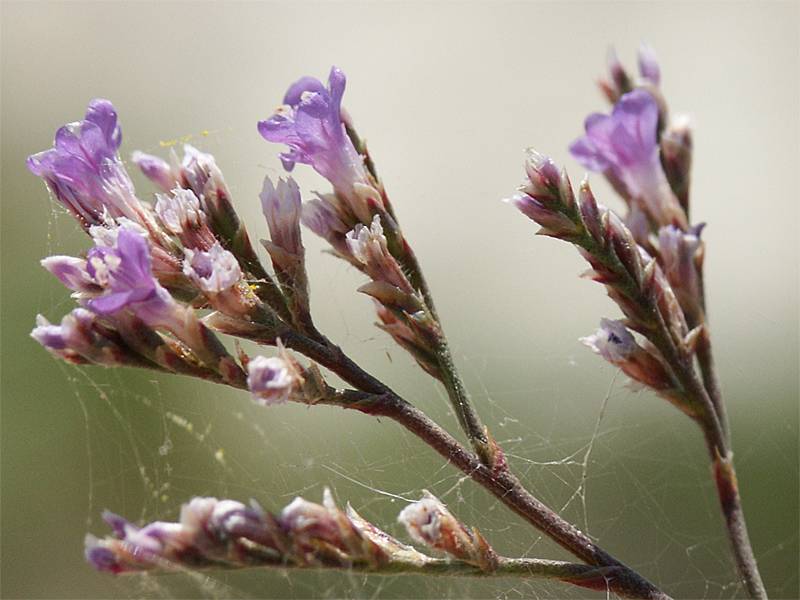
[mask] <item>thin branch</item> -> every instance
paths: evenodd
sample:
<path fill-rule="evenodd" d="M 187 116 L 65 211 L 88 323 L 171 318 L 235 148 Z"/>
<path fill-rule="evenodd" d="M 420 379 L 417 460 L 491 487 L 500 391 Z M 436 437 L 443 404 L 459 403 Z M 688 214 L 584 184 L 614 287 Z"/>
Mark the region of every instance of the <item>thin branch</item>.
<path fill-rule="evenodd" d="M 513 577 L 541 580 L 555 580 L 586 588 L 604 590 L 608 588 L 607 582 L 615 577 L 615 568 L 594 567 L 577 563 L 529 558 L 514 558 L 498 557 L 495 571 L 487 571 L 468 563 L 446 559 L 428 558 L 423 562 L 411 560 L 394 559 L 390 562 L 383 564 L 355 563 L 344 568 L 340 565 L 328 564 L 298 564 L 282 562 L 267 558 L 262 562 L 255 562 L 245 565 L 235 565 L 225 562 L 209 562 L 205 564 L 197 564 L 185 565 L 163 562 L 158 566 L 162 570 L 181 570 L 188 568 L 193 570 L 221 568 L 226 570 L 252 568 L 274 568 L 282 570 L 334 570 L 381 576 L 414 575 L 448 577 L 469 577 L 480 578 Z"/>
<path fill-rule="evenodd" d="M 593 566 L 618 568 L 616 578 L 608 584 L 610 589 L 626 597 L 663 599 L 668 597 L 647 580 L 596 545 L 589 537 L 533 496 L 510 471 L 504 460 L 491 468 L 422 412 L 348 358 L 342 350 L 323 336 L 324 344 L 296 332 L 286 331 L 281 336 L 283 343 L 332 371 L 358 390 L 346 390 L 324 399 L 319 403 L 354 409 L 369 415 L 389 417 L 413 433 L 461 471 L 490 492 L 507 506 L 575 556 Z"/>

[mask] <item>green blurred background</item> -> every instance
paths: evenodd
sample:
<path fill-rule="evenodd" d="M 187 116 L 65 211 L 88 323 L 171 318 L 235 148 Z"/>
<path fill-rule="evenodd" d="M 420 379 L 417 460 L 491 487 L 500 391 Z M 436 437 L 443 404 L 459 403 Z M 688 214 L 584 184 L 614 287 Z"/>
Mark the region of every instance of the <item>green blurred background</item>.
<path fill-rule="evenodd" d="M 397 426 L 325 407 L 259 409 L 245 396 L 209 384 L 127 370 L 77 369 L 57 363 L 28 337 L 37 311 L 58 320 L 72 305 L 65 290 L 37 265 L 46 254 L 79 252 L 88 242 L 23 165 L 26 155 L 48 147 L 59 124 L 80 118 L 91 97 L 110 97 L 121 115 L 124 158 L 135 148 L 163 154 L 178 139 L 215 153 L 254 237 L 264 236 L 256 197 L 264 174 L 279 175 L 278 149 L 259 138 L 254 125 L 279 103 L 286 85 L 305 73 L 324 77 L 333 62 L 350 76 L 345 103 L 369 144 L 409 238 L 423 261 L 457 357 L 480 411 L 533 491 L 676 597 L 739 597 L 700 435 L 686 418 L 650 394 L 629 391 L 613 370 L 575 341 L 595 328 L 599 317 L 618 315 L 599 287 L 576 277 L 585 268 L 571 247 L 532 235 L 534 226 L 501 202 L 522 178 L 523 148 L 533 146 L 582 173 L 565 152 L 587 113 L 605 108 L 593 85 L 612 42 L 629 65 L 641 40 L 657 48 L 671 109 L 691 115 L 696 134 L 694 217 L 706 222 L 708 289 L 719 367 L 730 410 L 741 486 L 756 553 L 772 597 L 798 597 L 798 213 L 796 184 L 799 124 L 798 3 L 721 3 L 50 3 L 5 1 L 2 15 L 2 597 L 566 597 L 574 590 L 516 580 L 464 581 L 256 571 L 114 578 L 93 572 L 82 560 L 83 535 L 107 531 L 98 514 L 106 507 L 134 519 L 176 518 L 181 502 L 196 494 L 255 499 L 276 510 L 299 494 L 318 500 L 325 483 L 372 521 L 400 535 L 394 519 L 404 502 L 427 488 L 443 496 L 460 518 L 477 525 L 501 553 L 557 558 L 566 556 Z M 307 236 L 314 307 L 319 323 L 355 357 L 454 432 L 456 428 L 441 391 L 374 327 L 370 301 L 353 293 L 361 277 L 323 253 L 320 242 Z M 298 168 L 303 189 L 325 189 L 321 180 Z M 597 195 L 613 205 L 608 188 L 595 177 Z M 608 410 L 598 425 L 598 412 L 609 393 Z M 137 177 L 143 198 L 153 190 Z"/>

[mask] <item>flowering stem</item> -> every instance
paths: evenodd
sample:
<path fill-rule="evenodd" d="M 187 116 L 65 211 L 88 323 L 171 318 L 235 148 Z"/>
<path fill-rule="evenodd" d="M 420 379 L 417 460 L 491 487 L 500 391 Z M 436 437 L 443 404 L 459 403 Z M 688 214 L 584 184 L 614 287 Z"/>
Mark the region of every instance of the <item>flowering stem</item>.
<path fill-rule="evenodd" d="M 437 349 L 437 358 L 442 376 L 442 380 L 462 428 L 466 433 L 471 444 L 483 463 L 491 466 L 492 462 L 491 449 L 486 434 L 487 430 L 483 424 L 472 404 L 468 393 L 453 362 L 447 341 L 442 333 L 440 345 Z"/>
<path fill-rule="evenodd" d="M 727 456 L 714 450 L 712 439 L 708 441 L 716 487 L 729 538 L 739 573 L 750 597 L 759 599 L 768 597 L 762 581 L 749 537 L 740 498 L 731 447 L 730 430 L 726 409 L 715 368 L 710 338 L 705 326 L 697 345 L 697 358 L 705 388 L 710 398 L 721 426 L 722 432 L 728 451 Z"/>
<path fill-rule="evenodd" d="M 492 464 L 492 451 L 487 436 L 487 431 L 472 403 L 468 392 L 457 370 L 435 306 L 432 294 L 416 254 L 401 234 L 396 214 L 388 196 L 378 177 L 375 164 L 368 151 L 366 145 L 350 122 L 346 121 L 345 125 L 347 134 L 357 151 L 363 158 L 367 168 L 381 194 L 382 203 L 391 219 L 386 224 L 393 223 L 396 229 L 388 232 L 395 246 L 396 257 L 411 284 L 421 294 L 426 306 L 438 324 L 439 338 L 435 353 L 442 381 L 461 427 L 473 448 L 485 464 Z"/>
<path fill-rule="evenodd" d="M 614 576 L 614 569 L 600 568 L 582 564 L 540 559 L 499 557 L 495 570 L 487 571 L 465 562 L 426 557 L 424 561 L 395 558 L 385 563 L 354 562 L 346 567 L 347 572 L 386 576 L 406 575 L 476 577 L 480 578 L 493 577 L 517 577 L 546 580 L 557 580 L 592 589 L 606 589 L 605 582 Z M 205 563 L 198 564 L 196 559 L 189 565 L 173 564 L 163 561 L 158 564 L 160 569 L 172 569 L 184 570 L 187 565 L 190 569 L 222 567 L 229 570 L 236 567 L 247 568 L 269 567 L 284 570 L 338 570 L 343 568 L 338 564 L 298 564 L 275 558 L 272 554 L 260 552 L 257 544 L 248 544 L 246 539 L 239 540 L 245 548 L 249 545 L 254 546 L 248 554 L 248 563 L 239 565 L 224 561 L 216 562 L 210 560 Z"/>
<path fill-rule="evenodd" d="M 594 590 L 605 591 L 609 589 L 609 584 L 618 574 L 618 569 L 611 567 L 597 567 L 576 563 L 530 558 L 515 558 L 497 557 L 492 570 L 487 570 L 466 562 L 439 558 L 425 557 L 417 560 L 394 557 L 387 562 L 354 561 L 345 565 L 336 562 L 328 563 L 322 561 L 301 563 L 289 562 L 245 538 L 239 538 L 240 552 L 244 553 L 244 562 L 232 562 L 228 559 L 217 559 L 194 556 L 185 563 L 163 560 L 144 561 L 122 573 L 128 573 L 156 568 L 163 570 L 174 570 L 214 568 L 234 569 L 239 568 L 278 568 L 282 570 L 340 570 L 344 568 L 349 573 L 385 576 L 410 575 L 483 578 L 496 577 L 517 577 L 540 580 L 555 580 Z M 128 553 L 135 554 L 136 548 L 125 549 Z M 126 547 L 123 541 L 119 546 Z"/>
<path fill-rule="evenodd" d="M 710 342 L 705 331 L 698 343 L 698 361 L 701 367 L 705 385 L 699 381 L 691 363 L 683 359 L 672 342 L 660 315 L 654 310 L 659 326 L 652 340 L 672 368 L 684 392 L 700 410 L 696 420 L 704 432 L 711 457 L 717 491 L 729 538 L 740 576 L 751 598 L 762 599 L 767 597 L 748 534 L 737 483 L 730 443 L 726 413 L 714 370 Z"/>
<path fill-rule="evenodd" d="M 559 195 L 554 209 L 572 222 L 574 229 L 564 238 L 581 249 L 614 275 L 614 282 L 608 285 L 638 308 L 637 313 L 648 338 L 657 349 L 671 370 L 675 386 L 681 396 L 679 406 L 688 412 L 703 430 L 711 457 L 721 506 L 739 573 L 752 598 L 767 598 L 748 537 L 735 476 L 725 411 L 714 371 L 709 338 L 706 332 L 701 335 L 697 349 L 703 380 L 699 379 L 694 367 L 692 357 L 678 348 L 657 303 L 657 294 L 647 288 L 647 284 L 639 282 L 630 274 L 610 243 L 600 244 L 592 237 L 575 205 L 564 202 Z"/>
<path fill-rule="evenodd" d="M 454 438 L 426 415 L 356 364 L 337 346 L 320 334 L 317 341 L 296 332 L 286 331 L 280 335 L 285 346 L 298 351 L 332 371 L 359 390 L 341 391 L 319 403 L 354 409 L 369 415 L 389 417 L 414 434 L 460 470 L 541 531 L 580 559 L 595 567 L 609 567 L 614 569 L 614 577 L 603 585 L 602 589 L 609 589 L 625 597 L 663 599 L 669 598 L 647 580 L 600 548 L 587 536 L 532 495 L 511 472 L 504 462 L 490 468 L 477 454 L 470 452 Z"/>
<path fill-rule="evenodd" d="M 651 583 L 599 547 L 587 536 L 532 495 L 510 471 L 507 466 L 491 469 L 474 454 L 470 452 L 426 415 L 401 398 L 391 393 L 378 397 L 365 397 L 356 393 L 343 392 L 343 398 L 349 398 L 342 406 L 355 409 L 373 416 L 388 416 L 419 437 L 448 461 L 486 489 L 515 512 L 580 559 L 596 567 L 608 567 L 614 571 L 613 578 L 605 577 L 602 589 L 608 589 L 624 597 L 663 599 L 669 598 Z"/>

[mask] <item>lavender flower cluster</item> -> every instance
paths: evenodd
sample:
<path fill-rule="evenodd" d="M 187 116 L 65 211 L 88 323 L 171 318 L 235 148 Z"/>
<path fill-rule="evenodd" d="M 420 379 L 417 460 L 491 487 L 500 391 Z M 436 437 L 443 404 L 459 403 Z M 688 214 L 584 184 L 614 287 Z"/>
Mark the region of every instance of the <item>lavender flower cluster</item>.
<path fill-rule="evenodd" d="M 574 243 L 591 267 L 586 276 L 605 285 L 610 297 L 620 306 L 626 320 L 602 319 L 599 331 L 580 340 L 639 384 L 656 391 L 697 419 L 705 409 L 682 375 L 692 363 L 700 339 L 707 335 L 702 278 L 704 245 L 699 236 L 705 224 L 689 226 L 689 172 L 691 164 L 691 136 L 683 116 L 670 123 L 665 101 L 659 89 L 660 71 L 650 48 L 642 48 L 639 59 L 640 80 L 634 82 L 612 52 L 609 62 L 609 77 L 601 82 L 601 88 L 614 105 L 610 115 L 595 113 L 585 119 L 585 134 L 570 145 L 570 153 L 588 170 L 601 173 L 619 194 L 627 207 L 623 217 L 597 202 L 586 178 L 581 184 L 576 198 L 566 173 L 547 158 L 532 151 L 527 162 L 528 180 L 512 200 L 519 210 L 542 226 L 540 233 Z M 643 336 L 639 344 L 633 331 Z"/>
<path fill-rule="evenodd" d="M 280 107 L 257 127 L 264 139 L 286 146 L 279 158 L 287 174 L 299 164 L 309 165 L 330 183 L 330 191 L 303 201 L 299 187 L 289 175 L 274 182 L 267 176 L 259 197 L 270 238 L 261 241 L 273 268 L 263 266 L 214 157 L 188 145 L 166 159 L 134 151 L 132 161 L 157 189 L 152 203 L 139 198 L 119 152 L 122 137 L 116 111 L 108 100 L 92 100 L 83 120 L 58 129 L 53 148 L 29 157 L 28 166 L 88 234 L 93 245 L 81 256 L 50 256 L 41 264 L 69 289 L 78 306 L 54 325 L 40 315 L 31 336 L 55 356 L 75 364 L 141 367 L 198 377 L 249 391 L 264 406 L 289 401 L 330 404 L 397 421 L 525 519 L 584 562 L 577 564 L 499 557 L 479 532 L 463 525 L 432 495 L 403 509 L 399 517 L 414 541 L 451 558 L 440 563 L 391 537 L 352 511 L 340 512 L 327 491 L 322 506 L 298 498 L 277 515 L 230 500 L 197 497 L 184 506 L 178 523 L 155 522 L 140 528 L 111 513 L 104 517 L 115 533 L 104 540 L 87 537 L 87 558 L 98 569 L 116 572 L 154 568 L 261 565 L 365 568 L 371 571 L 539 576 L 637 598 L 668 597 L 538 500 L 513 474 L 502 450 L 481 421 L 454 364 L 430 290 L 365 145 L 342 103 L 346 76 L 334 66 L 326 84 L 307 76 L 290 86 Z M 612 52 L 601 90 L 613 106 L 611 113 L 589 115 L 584 134 L 569 147 L 573 157 L 588 170 L 603 174 L 626 206 L 622 217 L 597 201 L 586 179 L 575 192 L 565 171 L 544 156 L 531 151 L 526 165 L 527 179 L 511 202 L 542 227 L 538 233 L 573 243 L 591 267 L 586 276 L 603 284 L 625 319 L 601 321 L 600 330 L 581 341 L 636 382 L 668 400 L 700 425 L 710 452 L 714 477 L 739 573 L 751 597 L 766 597 L 748 539 L 736 481 L 725 408 L 713 364 L 703 285 L 703 224 L 691 225 L 689 203 L 692 136 L 685 119 L 670 117 L 660 86 L 660 69 L 650 48 L 640 49 L 638 78 L 631 77 Z M 444 387 L 472 450 L 462 445 L 426 415 L 358 365 L 316 328 L 312 315 L 300 223 L 328 242 L 333 253 L 366 275 L 359 291 L 373 298 L 379 325 Z M 275 347 L 276 356 L 250 356 L 238 347 L 232 355 L 221 342 L 220 333 Z M 320 366 L 338 375 L 349 388 L 330 386 Z M 311 360 L 303 365 L 293 352 Z"/>
<path fill-rule="evenodd" d="M 338 508 L 329 489 L 325 487 L 322 505 L 297 497 L 276 515 L 269 513 L 254 501 L 248 506 L 236 501 L 211 498 L 195 498 L 181 508 L 179 522 L 153 522 L 140 528 L 107 510 L 102 517 L 114 534 L 102 540 L 88 534 L 86 540 L 86 558 L 96 569 L 116 573 L 157 569 L 176 569 L 191 565 L 196 568 L 215 566 L 347 567 L 365 565 L 373 568 L 393 564 L 423 566 L 436 560 L 397 540 L 364 519 L 348 504 L 344 512 Z M 425 498 L 406 506 L 397 519 L 416 542 L 430 550 L 438 551 L 464 563 L 484 569 L 495 568 L 496 554 L 475 529 L 470 530 L 453 516 L 438 499 L 426 492 Z"/>

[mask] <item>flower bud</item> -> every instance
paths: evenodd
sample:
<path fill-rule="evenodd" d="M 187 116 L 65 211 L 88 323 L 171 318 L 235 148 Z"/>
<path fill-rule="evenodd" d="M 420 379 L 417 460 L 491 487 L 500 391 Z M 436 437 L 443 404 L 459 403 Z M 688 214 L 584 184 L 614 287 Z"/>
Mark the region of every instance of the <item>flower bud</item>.
<path fill-rule="evenodd" d="M 661 228 L 659 232 L 659 252 L 665 275 L 677 298 L 687 318 L 694 327 L 704 321 L 703 293 L 702 278 L 702 267 L 704 255 L 704 245 L 699 235 L 705 225 L 701 224 L 687 232 L 671 226 Z"/>
<path fill-rule="evenodd" d="M 477 530 L 470 530 L 453 516 L 443 504 L 434 496 L 426 491 L 423 498 L 405 507 L 398 516 L 398 520 L 416 542 L 448 554 L 460 560 L 477 565 L 491 571 L 496 560 L 496 555 Z"/>
<path fill-rule="evenodd" d="M 299 226 L 301 213 L 301 199 L 299 187 L 293 178 L 279 179 L 277 185 L 273 185 L 269 177 L 265 177 L 262 191 L 260 195 L 263 214 L 267 222 L 270 233 L 271 243 L 282 249 L 285 253 L 296 256 L 302 256 L 304 252 Z"/>
<path fill-rule="evenodd" d="M 634 337 L 621 321 L 602 319 L 600 329 L 595 333 L 579 340 L 609 362 L 619 367 L 623 372 L 634 380 L 658 391 L 665 391 L 673 387 L 671 380 L 665 368 L 660 360 L 650 352 L 639 346 Z"/>
<path fill-rule="evenodd" d="M 261 303 L 246 283 L 238 261 L 234 255 L 215 242 L 208 251 L 185 249 L 184 274 L 205 296 L 213 308 L 228 315 L 239 317 L 252 316 L 264 311 Z"/>
<path fill-rule="evenodd" d="M 689 196 L 693 147 L 692 133 L 689 124 L 688 118 L 676 118 L 674 123 L 665 130 L 661 138 L 661 162 L 665 173 L 671 187 L 682 207 L 688 214 L 689 206 Z"/>
<path fill-rule="evenodd" d="M 199 199 L 191 190 L 177 188 L 168 194 L 156 194 L 155 211 L 161 223 L 168 232 L 178 237 L 184 247 L 192 249 L 207 250 L 213 246 L 216 241 L 208 226 L 206 216 L 201 207 Z"/>
<path fill-rule="evenodd" d="M 384 282 L 394 286 L 409 295 L 415 295 L 415 290 L 403 272 L 399 264 L 389 251 L 379 216 L 375 215 L 370 228 L 358 223 L 355 228 L 346 235 L 346 242 L 351 256 L 361 265 L 363 270 L 375 281 Z"/>
<path fill-rule="evenodd" d="M 638 54 L 638 64 L 640 76 L 646 81 L 654 86 L 659 86 L 661 76 L 660 69 L 654 49 L 649 44 L 642 44 L 639 49 Z"/>
<path fill-rule="evenodd" d="M 109 327 L 99 324 L 96 314 L 82 308 L 77 308 L 63 317 L 60 325 L 53 325 L 41 315 L 36 316 L 37 325 L 30 335 L 52 354 L 68 362 L 79 364 L 88 362 L 105 366 L 116 366 L 126 364 L 136 364 L 142 361 L 127 348 L 118 335 Z"/>
<path fill-rule="evenodd" d="M 158 186 L 159 189 L 164 192 L 169 192 L 175 188 L 178 184 L 178 180 L 170 164 L 159 157 L 139 151 L 134 151 L 131 156 L 131 159 L 148 179 Z"/>
<path fill-rule="evenodd" d="M 290 400 L 301 389 L 303 378 L 297 364 L 289 356 L 283 357 L 271 357 L 257 356 L 249 361 L 247 384 L 256 402 L 266 406 L 284 403 Z"/>

